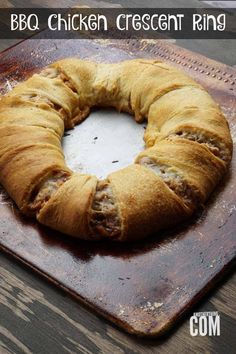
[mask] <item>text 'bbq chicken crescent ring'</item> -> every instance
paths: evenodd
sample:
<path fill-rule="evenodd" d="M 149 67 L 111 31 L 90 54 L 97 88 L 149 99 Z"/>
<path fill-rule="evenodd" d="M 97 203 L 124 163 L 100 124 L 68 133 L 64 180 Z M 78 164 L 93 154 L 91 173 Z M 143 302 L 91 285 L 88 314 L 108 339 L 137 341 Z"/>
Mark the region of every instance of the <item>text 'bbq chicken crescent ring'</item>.
<path fill-rule="evenodd" d="M 80 238 L 97 240 L 104 238 L 123 241 L 143 238 L 152 233 L 178 223 L 190 217 L 207 199 L 209 195 L 227 170 L 232 156 L 232 142 L 227 122 L 220 109 L 205 89 L 181 71 L 162 62 L 144 59 L 125 61 L 114 64 L 99 64 L 74 58 L 69 58 L 54 63 L 29 79 L 19 84 L 0 101 L 0 182 L 23 213 L 29 216 L 35 216 L 40 223 L 66 234 Z M 65 129 L 69 129 L 86 118 L 93 106 L 109 106 L 134 115 L 137 122 L 147 119 L 148 123 L 144 137 L 146 149 L 137 156 L 134 164 L 108 175 L 106 179 L 101 181 L 94 176 L 73 172 L 66 166 L 61 144 L 62 137 Z"/>

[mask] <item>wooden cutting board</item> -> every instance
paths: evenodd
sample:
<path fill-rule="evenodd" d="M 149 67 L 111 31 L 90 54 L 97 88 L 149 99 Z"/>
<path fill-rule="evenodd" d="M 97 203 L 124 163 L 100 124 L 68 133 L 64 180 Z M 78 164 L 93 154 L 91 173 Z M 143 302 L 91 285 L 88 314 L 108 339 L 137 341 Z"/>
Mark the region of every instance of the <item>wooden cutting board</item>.
<path fill-rule="evenodd" d="M 41 226 L 36 223 L 21 216 L 2 188 L 0 191 L 0 247 L 31 267 L 96 311 L 129 332 L 140 335 L 153 336 L 162 334 L 175 324 L 177 319 L 194 304 L 232 267 L 236 252 L 236 167 L 234 154 L 231 171 L 217 189 L 204 210 L 189 222 L 174 229 L 155 235 L 148 240 L 132 244 L 96 243 L 84 242 L 72 239 Z M 135 57 L 155 58 L 168 61 L 186 71 L 208 89 L 221 106 L 228 119 L 234 141 L 236 137 L 236 94 L 235 69 L 175 46 L 169 42 L 136 40 L 118 41 L 107 40 L 103 41 L 75 40 L 27 40 L 0 54 L 0 87 L 2 95 L 13 85 L 38 69 L 61 57 L 74 56 L 100 61 L 112 62 Z"/>

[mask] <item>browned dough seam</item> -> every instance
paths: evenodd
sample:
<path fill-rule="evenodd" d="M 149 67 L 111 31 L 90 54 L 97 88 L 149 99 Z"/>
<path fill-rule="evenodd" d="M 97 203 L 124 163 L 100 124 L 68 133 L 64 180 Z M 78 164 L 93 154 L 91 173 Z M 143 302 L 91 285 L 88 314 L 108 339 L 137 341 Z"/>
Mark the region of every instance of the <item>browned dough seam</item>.
<path fill-rule="evenodd" d="M 61 69 L 52 67 L 48 67 L 40 72 L 39 75 L 41 75 L 41 76 L 53 79 L 57 78 L 61 79 L 66 86 L 72 91 L 77 94 L 78 94 L 77 90 L 71 79 L 64 73 Z"/>
<path fill-rule="evenodd" d="M 217 138 L 212 136 L 213 137 L 206 136 L 203 131 L 198 131 L 193 132 L 182 129 L 178 131 L 173 133 L 172 133 L 166 137 L 167 139 L 171 140 L 180 138 L 181 139 L 186 139 L 198 143 L 207 147 L 213 155 L 219 158 L 225 162 L 228 162 L 230 159 L 230 153 L 225 144 L 221 141 L 221 143 L 217 142 Z"/>
<path fill-rule="evenodd" d="M 71 79 L 64 73 L 61 69 L 52 67 L 48 67 L 40 72 L 39 75 L 46 77 L 50 79 L 54 79 L 56 78 L 61 80 L 66 87 L 70 89 L 73 93 L 79 95 L 79 93 Z M 72 128 L 77 124 L 83 121 L 88 115 L 90 111 L 89 107 L 84 108 L 82 111 L 79 107 L 79 96 L 78 97 L 78 105 L 74 110 L 72 113 L 71 123 L 68 123 L 68 117 L 64 115 L 65 121 L 65 128 L 68 129 Z"/>
<path fill-rule="evenodd" d="M 47 97 L 34 93 L 28 93 L 30 94 L 25 94 L 19 95 L 20 98 L 25 99 L 28 101 L 33 102 L 37 104 L 45 104 L 47 105 L 54 110 L 65 120 L 69 119 L 68 118 L 68 115 L 64 108 L 60 105 L 54 102 Z"/>
<path fill-rule="evenodd" d="M 46 178 L 41 181 L 40 185 L 37 185 L 35 189 L 32 191 L 31 196 L 29 203 L 31 211 L 35 213 L 38 213 L 43 206 L 47 203 L 53 194 L 57 191 L 60 186 L 68 180 L 71 176 L 67 171 L 53 171 L 53 172 L 46 176 Z"/>
<path fill-rule="evenodd" d="M 53 171 L 51 175 L 47 176 L 32 192 L 30 200 L 30 208 L 32 212 L 38 212 L 47 202 L 50 198 L 57 190 L 70 176 L 69 172 L 61 171 Z M 59 105 L 53 102 L 47 97 L 31 93 L 33 94 L 26 94 L 19 96 L 22 98 L 28 100 L 32 102 L 47 104 L 51 108 L 57 112 L 64 120 L 68 120 L 68 116 L 65 110 Z M 78 93 L 77 92 L 70 80 L 61 72 L 54 68 L 48 68 L 40 72 L 40 75 L 50 78 L 60 78 L 66 86 L 74 92 Z"/>
<path fill-rule="evenodd" d="M 69 172 L 61 171 L 53 171 L 51 175 L 47 176 L 32 192 L 30 200 L 30 208 L 33 213 L 38 212 L 47 202 L 50 198 L 64 182 L 66 182 L 70 176 Z M 28 100 L 32 102 L 47 104 L 51 108 L 55 110 L 64 120 L 68 120 L 68 116 L 65 110 L 59 105 L 51 101 L 48 97 L 32 93 L 33 94 L 24 94 L 19 97 Z M 56 78 L 60 78 L 67 87 L 75 93 L 77 91 L 69 78 L 65 74 L 54 68 L 47 68 L 40 72 L 40 75 L 53 79 Z"/>
<path fill-rule="evenodd" d="M 178 173 L 174 170 L 172 166 L 165 164 L 158 163 L 152 159 L 148 157 L 142 157 L 138 163 L 143 166 L 150 169 L 159 176 L 170 189 L 178 196 L 183 200 L 185 204 L 195 209 L 202 204 L 202 199 L 199 191 L 194 186 L 190 186 L 188 182 Z"/>

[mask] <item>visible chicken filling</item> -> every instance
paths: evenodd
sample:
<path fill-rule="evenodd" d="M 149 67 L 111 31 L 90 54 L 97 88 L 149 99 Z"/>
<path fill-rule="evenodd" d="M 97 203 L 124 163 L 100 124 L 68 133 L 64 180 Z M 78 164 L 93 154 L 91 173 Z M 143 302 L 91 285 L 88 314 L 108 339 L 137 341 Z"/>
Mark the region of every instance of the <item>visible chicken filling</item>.
<path fill-rule="evenodd" d="M 63 81 L 64 84 L 74 93 L 78 94 L 77 89 L 76 89 L 74 84 L 69 77 L 57 68 L 49 67 L 47 67 L 47 68 L 40 72 L 40 75 L 48 78 L 53 79 L 57 78 Z M 66 122 L 66 128 L 71 128 L 76 124 L 80 122 L 85 118 L 86 118 L 89 112 L 89 107 L 84 107 L 81 111 L 81 106 L 80 108 L 78 103 L 78 106 L 74 107 L 72 114 L 71 120 L 70 122 Z"/>
<path fill-rule="evenodd" d="M 194 206 L 201 203 L 201 197 L 198 191 L 194 187 L 189 185 L 186 180 L 169 166 L 164 164 L 161 164 L 148 157 L 144 157 L 140 159 L 139 164 L 151 169 L 161 178 L 172 191 L 184 200 L 184 203 L 190 206 Z"/>
<path fill-rule="evenodd" d="M 121 224 L 119 216 L 118 209 L 115 202 L 112 190 L 108 182 L 104 181 L 98 181 L 97 186 L 93 201 L 91 213 L 90 226 L 94 234 L 96 234 L 107 237 L 116 237 L 120 234 L 121 230 Z"/>
<path fill-rule="evenodd" d="M 48 67 L 46 68 L 40 72 L 40 75 L 48 78 L 55 79 L 53 78 L 58 78 L 62 80 L 65 85 L 75 93 L 77 93 L 77 90 L 74 85 L 70 79 L 67 75 L 60 71 L 56 68 L 50 67 Z"/>
<path fill-rule="evenodd" d="M 50 67 L 46 67 L 46 68 L 42 70 L 39 74 L 41 76 L 46 77 L 52 79 L 57 78 L 59 76 L 59 72 L 56 68 Z"/>
<path fill-rule="evenodd" d="M 169 138 L 173 138 L 177 137 L 197 142 L 206 146 L 212 153 L 213 154 L 224 161 L 228 161 L 229 159 L 229 151 L 228 151 L 223 143 L 219 143 L 216 139 L 217 138 L 205 136 L 204 133 L 200 132 L 178 131 L 180 132 L 172 133 L 169 137 Z"/>
<path fill-rule="evenodd" d="M 39 211 L 44 205 L 58 189 L 70 176 L 71 175 L 67 172 L 63 171 L 56 171 L 51 175 L 39 185 L 38 185 L 36 189 L 32 192 L 30 205 L 32 211 Z"/>
<path fill-rule="evenodd" d="M 59 113 L 65 122 L 67 119 L 68 115 L 64 108 L 63 108 L 59 105 L 51 101 L 48 97 L 44 96 L 34 93 L 30 94 L 22 94 L 20 97 L 23 99 L 34 102 L 38 103 L 42 103 L 46 104 Z"/>
<path fill-rule="evenodd" d="M 77 90 L 72 82 L 65 74 L 61 72 L 60 74 L 60 78 L 68 88 L 69 88 L 75 93 L 77 93 Z"/>

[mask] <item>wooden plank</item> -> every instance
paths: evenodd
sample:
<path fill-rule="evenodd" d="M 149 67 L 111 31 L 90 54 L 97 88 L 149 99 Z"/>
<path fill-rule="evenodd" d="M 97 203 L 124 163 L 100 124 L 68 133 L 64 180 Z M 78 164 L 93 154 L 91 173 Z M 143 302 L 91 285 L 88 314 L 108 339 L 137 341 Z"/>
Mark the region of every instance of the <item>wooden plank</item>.
<path fill-rule="evenodd" d="M 164 338 L 146 339 L 138 339 L 123 332 L 105 320 L 96 316 L 55 286 L 51 286 L 20 263 L 1 254 L 0 259 L 0 321 L 1 325 L 0 342 L 0 352 L 5 354 L 5 349 L 7 353 L 26 353 L 22 348 L 22 344 L 31 352 L 35 354 L 59 354 L 75 353 L 92 354 L 102 353 L 107 354 L 113 353 L 138 354 L 152 354 L 156 353 L 167 354 L 173 353 L 177 354 L 194 353 L 235 354 L 236 338 L 234 334 L 234 329 L 236 325 L 236 311 L 234 295 L 236 291 L 236 274 L 220 284 L 220 288 L 211 294 L 211 298 L 203 301 L 191 311 L 219 311 L 221 322 L 221 335 L 217 337 L 191 337 L 189 331 L 189 317 L 193 312 L 189 312 L 183 319 L 180 326 L 176 326 L 174 331 L 171 331 L 170 335 Z"/>
<path fill-rule="evenodd" d="M 203 296 L 227 270 L 231 266 L 235 257 L 236 247 L 235 231 L 236 224 L 235 187 L 235 158 L 234 158 L 231 172 L 214 194 L 203 213 L 183 226 L 143 242 L 130 245 L 117 245 L 105 243 L 89 243 L 72 240 L 40 226 L 22 217 L 2 190 L 0 205 L 0 240 L 2 247 L 39 271 L 98 312 L 128 331 L 136 334 L 152 336 L 161 334 L 174 324 L 180 316 Z M 70 55 L 78 55 L 83 58 L 112 62 L 137 56 L 161 58 L 183 68 L 204 85 L 221 105 L 228 118 L 234 139 L 236 135 L 235 70 L 219 63 L 176 47 L 169 43 L 146 41 L 113 41 L 28 40 L 1 55 L 1 89 L 3 93 L 14 83 L 26 77 L 32 72 L 54 60 Z"/>

